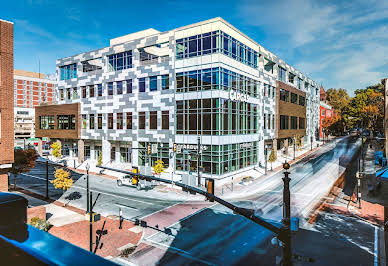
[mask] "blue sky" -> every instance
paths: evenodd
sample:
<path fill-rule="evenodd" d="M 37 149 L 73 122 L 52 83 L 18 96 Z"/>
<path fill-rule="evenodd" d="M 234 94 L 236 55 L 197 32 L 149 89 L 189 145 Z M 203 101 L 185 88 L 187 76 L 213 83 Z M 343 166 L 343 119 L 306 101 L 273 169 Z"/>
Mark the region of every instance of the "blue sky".
<path fill-rule="evenodd" d="M 357 1 L 274 0 L 270 1 L 250 0 L 230 1 L 224 0 L 198 1 L 101 1 L 97 0 L 63 1 L 34 0 L 24 1 L 13 0 L 2 3 L 0 18 L 14 22 L 14 38 L 15 68 L 33 71 L 38 71 L 38 60 L 40 60 L 41 72 L 54 73 L 56 59 L 99 48 L 109 46 L 109 39 L 151 27 L 163 31 L 219 16 L 223 18 L 265 47 L 327 88 L 346 88 L 351 95 L 355 89 L 379 82 L 381 78 L 388 76 L 388 1 L 381 0 Z"/>

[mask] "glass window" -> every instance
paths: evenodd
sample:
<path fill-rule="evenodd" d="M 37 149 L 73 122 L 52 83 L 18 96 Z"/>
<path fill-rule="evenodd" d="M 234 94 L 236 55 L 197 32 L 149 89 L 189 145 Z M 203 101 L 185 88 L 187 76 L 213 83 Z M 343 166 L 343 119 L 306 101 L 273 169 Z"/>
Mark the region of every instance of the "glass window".
<path fill-rule="evenodd" d="M 145 92 L 145 78 L 139 78 L 139 92 Z"/>
<path fill-rule="evenodd" d="M 115 71 L 125 69 L 132 68 L 132 51 L 127 51 L 125 52 L 119 53 L 111 55 L 108 56 L 108 71 Z"/>
<path fill-rule="evenodd" d="M 126 114 L 126 128 L 128 129 L 132 129 L 132 114 L 133 113 L 129 112 L 127 113 Z"/>
<path fill-rule="evenodd" d="M 279 78 L 278 76 L 279 80 L 284 81 L 286 81 L 286 70 L 283 68 L 279 66 L 279 74 L 278 72 Z"/>
<path fill-rule="evenodd" d="M 299 96 L 299 105 L 304 106 L 305 106 L 305 97 L 303 96 Z"/>
<path fill-rule="evenodd" d="M 74 78 L 77 78 L 77 67 L 76 63 L 72 64 L 71 64 L 60 67 L 60 74 L 61 80 L 66 80 Z"/>
<path fill-rule="evenodd" d="M 131 161 L 131 156 L 130 149 L 126 147 L 120 147 L 120 162 L 125 163 L 130 163 Z"/>
<path fill-rule="evenodd" d="M 116 161 L 116 147 L 115 146 L 111 146 L 111 154 L 110 152 L 111 156 L 111 161 Z"/>
<path fill-rule="evenodd" d="M 280 116 L 280 130 L 285 130 L 289 129 L 289 116 L 281 115 Z"/>
<path fill-rule="evenodd" d="M 298 118 L 293 116 L 291 116 L 291 129 L 297 129 L 298 127 L 297 122 Z"/>
<path fill-rule="evenodd" d="M 113 113 L 109 113 L 108 116 L 108 129 L 113 129 Z"/>
<path fill-rule="evenodd" d="M 157 89 L 157 76 L 153 76 L 149 78 L 150 82 L 150 91 L 156 91 Z"/>
<path fill-rule="evenodd" d="M 84 153 L 85 159 L 90 159 L 91 154 L 90 151 L 90 146 L 84 146 Z"/>
<path fill-rule="evenodd" d="M 70 100 L 71 98 L 71 88 L 68 88 L 67 91 L 67 99 Z"/>
<path fill-rule="evenodd" d="M 299 129 L 305 129 L 305 118 L 299 117 Z"/>
<path fill-rule="evenodd" d="M 98 118 L 96 119 L 98 119 L 97 123 L 98 121 L 97 125 L 98 123 L 98 129 L 102 129 L 102 121 L 103 117 L 102 119 L 102 114 L 98 114 Z"/>
<path fill-rule="evenodd" d="M 108 82 L 108 95 L 113 95 L 113 90 L 114 92 L 113 86 L 113 82 Z"/>
<path fill-rule="evenodd" d="M 130 93 L 132 93 L 132 79 L 128 79 L 130 80 L 126 80 L 126 86 L 127 94 Z"/>
<path fill-rule="evenodd" d="M 298 95 L 292 92 L 291 93 L 291 103 L 296 104 L 298 104 Z"/>
<path fill-rule="evenodd" d="M 39 129 L 49 130 L 53 130 L 54 128 L 55 123 L 54 120 L 54 116 L 39 116 Z"/>
<path fill-rule="evenodd" d="M 280 100 L 287 102 L 289 102 L 289 91 L 288 91 L 284 89 L 280 89 Z"/>
<path fill-rule="evenodd" d="M 64 93 L 63 89 L 61 89 L 59 90 L 60 94 L 60 100 L 64 100 Z"/>
<path fill-rule="evenodd" d="M 139 112 L 139 129 L 145 129 L 145 112 Z"/>
<path fill-rule="evenodd" d="M 162 129 L 169 129 L 169 111 L 162 111 Z"/>
<path fill-rule="evenodd" d="M 151 111 L 150 114 L 150 129 L 157 129 L 157 111 Z"/>
<path fill-rule="evenodd" d="M 73 90 L 73 99 L 78 99 L 78 92 L 77 87 L 74 87 Z M 47 96 L 47 91 L 46 94 Z"/>
<path fill-rule="evenodd" d="M 117 113 L 117 122 L 116 120 L 117 129 L 123 129 L 123 113 Z"/>
<path fill-rule="evenodd" d="M 98 92 L 98 96 L 102 96 L 103 94 L 102 84 L 98 84 L 97 87 Z"/>
<path fill-rule="evenodd" d="M 116 82 L 117 94 L 123 94 L 123 83 L 122 81 L 118 81 Z"/>
<path fill-rule="evenodd" d="M 74 130 L 75 128 L 75 115 L 57 115 L 57 129 L 66 130 Z"/>
<path fill-rule="evenodd" d="M 86 129 L 87 127 L 87 115 L 86 114 L 82 114 L 81 116 L 82 120 L 82 129 Z"/>
<path fill-rule="evenodd" d="M 162 74 L 161 79 L 162 90 L 166 90 L 169 89 L 169 75 L 163 75 Z"/>
<path fill-rule="evenodd" d="M 86 98 L 87 96 L 87 91 L 86 86 L 82 86 L 81 88 L 82 92 L 82 98 Z"/>
<path fill-rule="evenodd" d="M 290 83 L 294 83 L 294 81 L 295 75 L 293 73 L 289 72 L 288 79 L 288 80 Z"/>
<path fill-rule="evenodd" d="M 89 97 L 94 97 L 95 95 L 95 90 L 94 85 L 90 85 L 89 88 Z"/>
<path fill-rule="evenodd" d="M 89 129 L 94 129 L 95 119 L 94 114 L 90 114 L 89 117 Z"/>

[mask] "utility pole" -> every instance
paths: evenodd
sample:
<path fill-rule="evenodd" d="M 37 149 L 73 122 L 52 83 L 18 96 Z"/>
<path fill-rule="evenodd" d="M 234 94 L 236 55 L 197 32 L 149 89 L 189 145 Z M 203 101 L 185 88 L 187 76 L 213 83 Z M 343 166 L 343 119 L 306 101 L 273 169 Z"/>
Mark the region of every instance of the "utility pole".
<path fill-rule="evenodd" d="M 197 184 L 199 188 L 201 185 L 200 168 L 201 163 L 200 154 L 200 135 L 198 135 L 197 142 Z"/>
<path fill-rule="evenodd" d="M 312 151 L 313 140 L 313 136 L 311 134 L 310 138 L 311 150 Z"/>
<path fill-rule="evenodd" d="M 90 216 L 90 205 L 91 203 L 89 197 L 89 171 L 90 167 L 88 163 L 86 164 L 87 178 L 87 193 L 86 191 L 87 195 L 87 214 L 88 212 Z"/>
<path fill-rule="evenodd" d="M 267 154 L 268 152 L 267 147 L 266 145 L 264 150 L 265 160 L 265 175 L 267 175 Z"/>
<path fill-rule="evenodd" d="M 49 197 L 49 188 L 48 190 L 49 185 L 49 181 L 48 166 L 48 162 L 46 159 L 46 197 L 44 198 L 48 199 Z"/>
<path fill-rule="evenodd" d="M 89 251 L 92 252 L 93 252 L 93 217 L 92 206 L 88 206 L 88 209 L 90 209 L 89 216 L 90 229 L 89 246 Z M 92 204 L 92 192 L 90 192 L 90 199 L 88 196 L 89 200 L 89 204 Z"/>
<path fill-rule="evenodd" d="M 291 241 L 290 218 L 291 215 L 290 210 L 290 193 L 289 184 L 291 179 L 289 177 L 290 172 L 287 171 L 290 167 L 290 166 L 286 161 L 283 165 L 284 170 L 285 168 L 284 177 L 282 179 L 284 183 L 283 194 L 283 213 L 282 226 L 282 230 L 284 234 L 283 251 L 283 265 L 286 266 L 290 266 L 292 265 L 291 256 L 292 258 L 291 245 Z"/>

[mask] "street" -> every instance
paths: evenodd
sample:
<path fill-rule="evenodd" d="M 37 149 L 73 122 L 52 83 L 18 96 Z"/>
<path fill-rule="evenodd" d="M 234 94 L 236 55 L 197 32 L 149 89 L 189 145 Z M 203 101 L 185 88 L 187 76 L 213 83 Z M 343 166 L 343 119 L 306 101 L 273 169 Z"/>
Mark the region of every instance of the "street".
<path fill-rule="evenodd" d="M 100 192 L 94 211 L 106 216 L 118 214 L 120 208 L 125 218 L 131 220 L 145 217 L 149 226 L 154 227 L 165 225 L 170 231 L 147 229 L 142 243 L 132 256 L 127 259 L 131 262 L 140 265 L 158 264 L 169 265 L 199 264 L 208 265 L 242 265 L 274 264 L 276 256 L 281 256 L 281 247 L 270 244 L 274 234 L 262 227 L 238 215 L 218 204 L 209 204 L 202 206 L 200 202 L 194 202 L 192 196 L 161 192 L 155 189 L 138 191 L 132 187 L 118 187 L 115 180 L 90 175 L 90 188 L 95 199 Z M 311 256 L 316 260 L 318 265 L 327 265 L 328 258 L 323 259 L 315 250 L 314 246 L 302 245 L 307 247 L 300 251 L 297 246 L 302 246 L 301 239 L 309 241 L 314 238 L 315 243 L 324 243 L 317 235 L 321 231 L 320 237 L 326 238 L 325 242 L 339 249 L 348 248 L 350 243 L 355 250 L 361 249 L 365 255 L 350 256 L 349 259 L 357 263 L 361 261 L 364 266 L 373 259 L 373 226 L 347 217 L 341 219 L 346 222 L 339 223 L 337 218 L 329 214 L 312 227 L 305 228 L 305 218 L 321 198 L 327 195 L 332 185 L 345 169 L 348 162 L 357 149 L 359 143 L 349 137 L 336 140 L 297 162 L 290 168 L 292 217 L 300 216 L 302 229 L 294 236 L 295 248 L 302 256 Z M 282 215 L 282 181 L 283 171 L 258 179 L 252 186 L 253 193 L 232 202 L 242 207 L 254 209 L 256 214 L 280 226 Z M 86 181 L 85 175 L 73 173 L 74 183 L 73 187 L 64 193 L 49 184 L 50 197 L 78 208 L 85 209 L 86 203 L 85 193 Z M 43 195 L 45 191 L 45 165 L 38 164 L 29 173 L 19 175 L 16 185 Z M 329 234 L 330 230 L 338 229 L 343 224 L 353 226 L 355 230 L 367 227 L 372 233 L 355 237 L 354 231 L 348 229 L 345 233 Z M 183 210 L 184 203 L 193 202 L 192 211 L 188 216 L 179 216 L 179 212 Z M 54 168 L 49 169 L 51 179 Z M 177 211 L 169 211 L 172 207 Z M 197 211 L 195 206 L 200 206 Z"/>

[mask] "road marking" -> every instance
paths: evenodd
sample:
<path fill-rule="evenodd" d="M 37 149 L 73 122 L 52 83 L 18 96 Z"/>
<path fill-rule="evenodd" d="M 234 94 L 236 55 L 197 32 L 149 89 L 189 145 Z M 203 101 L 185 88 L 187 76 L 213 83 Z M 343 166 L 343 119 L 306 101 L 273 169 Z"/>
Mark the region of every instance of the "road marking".
<path fill-rule="evenodd" d="M 138 211 L 138 209 L 134 207 L 128 206 L 123 204 L 117 203 L 114 204 L 117 206 L 122 207 L 134 210 Z"/>
<path fill-rule="evenodd" d="M 374 266 L 378 266 L 378 228 L 379 227 L 375 226 L 375 230 L 374 234 L 375 236 L 374 247 Z"/>
<path fill-rule="evenodd" d="M 182 256 L 190 259 L 196 261 L 209 265 L 216 265 L 216 264 L 209 262 L 199 258 L 193 256 L 188 252 L 184 250 L 171 246 L 161 243 L 151 240 L 148 239 L 147 242 L 150 242 L 157 245 L 162 246 L 166 248 L 167 248 L 167 253 L 169 249 L 171 249 L 175 251 Z"/>

